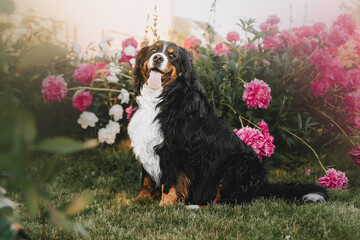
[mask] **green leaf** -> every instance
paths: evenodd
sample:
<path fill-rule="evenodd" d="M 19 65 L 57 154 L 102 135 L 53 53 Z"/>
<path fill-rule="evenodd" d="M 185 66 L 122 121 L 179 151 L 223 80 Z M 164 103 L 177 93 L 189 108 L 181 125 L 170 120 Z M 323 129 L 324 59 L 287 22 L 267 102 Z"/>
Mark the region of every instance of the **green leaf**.
<path fill-rule="evenodd" d="M 298 124 L 300 130 L 302 127 L 302 119 L 300 114 L 298 112 Z"/>
<path fill-rule="evenodd" d="M 53 137 L 55 138 L 46 139 L 43 141 L 39 143 L 35 149 L 41 151 L 51 152 L 55 153 L 68 154 L 76 152 L 81 150 L 85 148 L 82 142 L 70 138 L 64 137 Z"/>
<path fill-rule="evenodd" d="M 23 71 L 28 69 L 48 62 L 52 60 L 56 57 L 61 57 L 66 55 L 66 50 L 57 46 L 53 45 L 45 44 L 41 44 L 31 48 L 31 49 L 22 56 L 19 59 L 18 69 L 19 71 Z"/>

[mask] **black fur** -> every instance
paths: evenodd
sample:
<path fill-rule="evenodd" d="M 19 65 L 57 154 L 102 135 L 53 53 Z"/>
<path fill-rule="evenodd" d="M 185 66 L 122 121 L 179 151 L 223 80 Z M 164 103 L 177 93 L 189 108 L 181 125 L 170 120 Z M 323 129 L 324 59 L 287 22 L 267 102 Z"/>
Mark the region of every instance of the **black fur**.
<path fill-rule="evenodd" d="M 160 164 L 162 172 L 161 182 L 164 186 L 164 193 L 168 192 L 176 183 L 179 172 L 185 173 L 190 180 L 189 193 L 185 200 L 186 204 L 196 204 L 205 205 L 213 202 L 219 190 L 221 198 L 219 202 L 232 204 L 249 202 L 258 197 L 278 197 L 293 200 L 302 200 L 302 196 L 308 193 L 320 193 L 327 199 L 327 193 L 325 189 L 315 185 L 291 183 L 285 184 L 270 184 L 267 179 L 266 172 L 262 163 L 252 149 L 239 139 L 229 126 L 208 102 L 204 90 L 197 79 L 192 61 L 188 53 L 183 48 L 179 47 L 179 58 L 172 63 L 178 71 L 178 78 L 165 88 L 160 96 L 161 100 L 158 105 L 160 111 L 157 117 L 160 123 L 164 139 L 163 143 L 156 147 L 156 152 L 160 157 Z M 137 80 L 136 90 L 138 95 L 144 80 L 138 70 L 144 60 L 138 57 L 136 63 L 135 73 Z"/>

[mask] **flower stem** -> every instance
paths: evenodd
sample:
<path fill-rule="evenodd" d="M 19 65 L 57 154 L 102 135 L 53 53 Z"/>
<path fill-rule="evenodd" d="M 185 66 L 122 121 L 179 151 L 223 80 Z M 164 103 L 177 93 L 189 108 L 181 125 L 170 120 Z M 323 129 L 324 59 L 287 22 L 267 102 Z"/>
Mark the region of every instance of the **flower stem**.
<path fill-rule="evenodd" d="M 133 77 L 129 75 L 122 73 L 117 73 L 117 74 L 125 77 L 131 79 L 133 79 Z"/>
<path fill-rule="evenodd" d="M 346 132 L 335 122 L 332 118 L 321 111 L 315 108 L 311 107 L 311 108 L 315 110 L 327 118 L 333 123 L 342 131 L 345 136 L 350 142 L 352 145 L 356 145 L 355 144 L 350 138 Z"/>
<path fill-rule="evenodd" d="M 248 122 L 260 130 L 262 130 L 262 129 L 252 122 L 246 118 L 237 113 L 237 112 L 231 105 L 225 104 L 225 105 L 231 109 L 235 114 L 239 116 L 239 119 L 241 123 L 243 129 L 244 125 L 242 119 L 246 120 Z"/>
<path fill-rule="evenodd" d="M 98 88 L 92 87 L 78 86 L 80 87 L 68 88 L 69 91 L 74 90 L 87 90 L 102 91 L 117 92 L 121 93 L 121 90 L 106 88 Z"/>
<path fill-rule="evenodd" d="M 299 137 L 295 134 L 283 128 L 284 127 L 277 126 L 277 127 L 291 135 L 295 137 L 309 148 L 314 154 L 323 170 L 324 170 L 325 174 L 327 174 L 327 172 L 325 168 L 321 162 L 321 161 L 318 155 L 314 149 L 306 142 L 301 138 Z"/>

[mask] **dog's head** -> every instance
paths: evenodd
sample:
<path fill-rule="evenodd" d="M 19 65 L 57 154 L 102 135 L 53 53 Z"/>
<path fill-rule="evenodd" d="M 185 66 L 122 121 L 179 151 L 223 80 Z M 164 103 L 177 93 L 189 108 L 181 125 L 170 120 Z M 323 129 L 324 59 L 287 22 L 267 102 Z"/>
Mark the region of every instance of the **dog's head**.
<path fill-rule="evenodd" d="M 189 78 L 189 71 L 193 72 L 193 65 L 190 57 L 186 50 L 176 45 L 175 43 L 163 41 L 158 41 L 150 46 L 142 48 L 137 55 L 134 71 L 135 79 L 135 92 L 138 93 L 144 84 L 148 84 L 150 88 L 157 89 L 161 87 L 164 89 L 168 86 L 181 79 Z"/>

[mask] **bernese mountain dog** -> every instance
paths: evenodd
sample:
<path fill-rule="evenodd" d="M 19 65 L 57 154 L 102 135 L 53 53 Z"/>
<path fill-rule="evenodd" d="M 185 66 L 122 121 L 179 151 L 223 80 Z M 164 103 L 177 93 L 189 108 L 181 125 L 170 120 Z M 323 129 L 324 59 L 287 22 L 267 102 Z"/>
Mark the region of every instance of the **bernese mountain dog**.
<path fill-rule="evenodd" d="M 276 197 L 304 202 L 318 202 L 325 201 L 328 196 L 327 191 L 322 187 L 311 184 L 287 183 L 269 183 L 264 166 L 250 146 L 246 145 L 232 130 L 207 100 L 205 91 L 198 81 L 190 55 L 186 50 L 171 42 L 157 41 L 153 45 L 142 48 L 137 55 L 134 70 L 135 79 L 134 84 L 135 97 L 132 116 L 128 126 L 128 132 L 134 153 L 141 163 L 143 168 L 142 188 L 138 198 L 147 197 L 154 200 L 157 195 L 161 196 L 160 205 L 172 205 L 180 199 L 190 206 L 203 206 L 213 203 L 240 204 L 249 202 L 258 197 Z"/>

